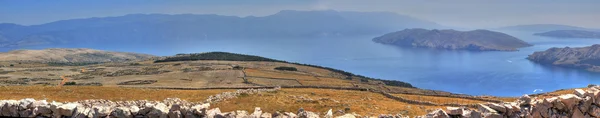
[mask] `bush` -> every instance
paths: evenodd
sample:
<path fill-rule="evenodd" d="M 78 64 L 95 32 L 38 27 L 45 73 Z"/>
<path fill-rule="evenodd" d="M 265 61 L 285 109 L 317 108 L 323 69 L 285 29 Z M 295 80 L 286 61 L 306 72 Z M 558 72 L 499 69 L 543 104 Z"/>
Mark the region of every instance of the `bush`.
<path fill-rule="evenodd" d="M 282 66 L 280 67 L 273 68 L 276 70 L 289 71 L 297 71 L 297 68 L 293 67 L 288 67 Z"/>
<path fill-rule="evenodd" d="M 133 66 L 138 66 L 142 64 L 138 63 L 131 63 L 128 65 Z"/>
<path fill-rule="evenodd" d="M 12 67 L 15 65 L 13 64 L 8 65 L 11 67 Z"/>
<path fill-rule="evenodd" d="M 67 82 L 63 85 L 76 85 L 76 82 Z"/>

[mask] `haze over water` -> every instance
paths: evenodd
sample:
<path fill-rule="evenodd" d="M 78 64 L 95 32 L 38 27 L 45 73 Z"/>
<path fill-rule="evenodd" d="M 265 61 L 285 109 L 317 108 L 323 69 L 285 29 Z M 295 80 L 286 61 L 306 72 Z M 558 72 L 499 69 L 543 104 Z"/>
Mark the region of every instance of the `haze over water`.
<path fill-rule="evenodd" d="M 299 39 L 200 39 L 194 41 L 176 42 L 147 42 L 134 45 L 80 45 L 52 46 L 64 48 L 90 48 L 104 50 L 145 53 L 163 56 L 168 56 L 180 53 L 193 53 L 215 51 L 221 51 L 248 54 L 289 61 L 335 68 L 362 75 L 376 78 L 405 81 L 419 88 L 437 90 L 474 95 L 517 96 L 534 93 L 535 89 L 541 89 L 543 93 L 560 89 L 584 87 L 590 84 L 600 84 L 600 73 L 594 73 L 581 70 L 542 65 L 531 62 L 525 58 L 536 51 L 542 51 L 552 47 L 578 47 L 589 46 L 593 44 L 600 44 L 600 40 L 594 39 L 559 39 L 535 36 L 530 32 L 517 32 L 503 31 L 534 45 L 515 52 L 492 51 L 480 52 L 418 48 L 403 48 L 389 45 L 385 45 L 372 42 L 371 39 L 380 35 L 349 37 Z M 50 47 L 30 47 L 34 49 L 52 48 Z"/>

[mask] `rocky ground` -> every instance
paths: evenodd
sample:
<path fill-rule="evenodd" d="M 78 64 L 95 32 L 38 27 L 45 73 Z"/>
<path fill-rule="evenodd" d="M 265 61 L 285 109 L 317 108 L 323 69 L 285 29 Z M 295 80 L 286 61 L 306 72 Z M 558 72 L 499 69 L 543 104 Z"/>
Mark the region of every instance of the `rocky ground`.
<path fill-rule="evenodd" d="M 428 117 L 441 118 L 459 117 L 472 118 L 479 118 L 483 117 L 488 118 L 530 118 L 587 118 L 600 117 L 600 86 L 590 86 L 587 90 L 577 89 L 576 88 L 574 94 L 564 94 L 559 96 L 546 98 L 532 98 L 526 94 L 514 102 L 500 103 L 501 104 L 493 103 L 479 104 L 476 109 L 453 107 L 448 107 L 445 111 L 440 109 L 421 117 L 430 118 Z"/>

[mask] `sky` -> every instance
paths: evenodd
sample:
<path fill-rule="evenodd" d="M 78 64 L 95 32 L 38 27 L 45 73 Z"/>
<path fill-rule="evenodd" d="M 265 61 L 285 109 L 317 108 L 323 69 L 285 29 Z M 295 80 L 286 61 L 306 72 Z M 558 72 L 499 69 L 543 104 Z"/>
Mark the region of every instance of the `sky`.
<path fill-rule="evenodd" d="M 68 19 L 81 18 L 115 16 L 138 13 L 191 14 L 214 14 L 236 16 L 263 16 L 270 15 L 282 10 L 327 10 L 350 11 L 387 11 L 410 16 L 435 22 L 445 26 L 467 28 L 492 28 L 506 26 L 530 24 L 559 24 L 593 28 L 600 28 L 600 0 L 0 0 L 0 23 L 15 23 L 25 25 L 33 25 Z"/>

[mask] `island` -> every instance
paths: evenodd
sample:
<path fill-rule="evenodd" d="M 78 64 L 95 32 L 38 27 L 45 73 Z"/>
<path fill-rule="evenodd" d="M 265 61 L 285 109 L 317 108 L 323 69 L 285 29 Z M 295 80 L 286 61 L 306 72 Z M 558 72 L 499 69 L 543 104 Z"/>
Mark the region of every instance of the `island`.
<path fill-rule="evenodd" d="M 532 45 L 517 38 L 503 33 L 486 30 L 461 31 L 451 30 L 439 30 L 435 29 L 431 30 L 415 28 L 417 29 L 407 29 L 400 31 L 389 33 L 379 37 L 374 38 L 373 41 L 378 43 L 394 45 L 404 47 L 420 47 L 440 49 L 459 50 L 482 51 L 517 51 L 517 48 L 527 47 Z"/>
<path fill-rule="evenodd" d="M 587 38 L 600 39 L 600 32 L 589 31 L 581 30 L 553 30 L 555 31 L 551 31 L 540 33 L 535 33 L 534 35 L 549 37 L 560 38 Z"/>
<path fill-rule="evenodd" d="M 553 65 L 558 66 L 572 68 L 577 68 L 595 72 L 600 72 L 600 44 L 596 44 L 591 46 L 586 47 L 574 48 L 569 47 L 561 48 L 551 48 L 545 51 L 535 52 L 533 54 L 529 55 L 527 59 L 531 60 L 531 61 L 543 64 Z"/>

